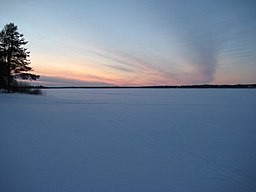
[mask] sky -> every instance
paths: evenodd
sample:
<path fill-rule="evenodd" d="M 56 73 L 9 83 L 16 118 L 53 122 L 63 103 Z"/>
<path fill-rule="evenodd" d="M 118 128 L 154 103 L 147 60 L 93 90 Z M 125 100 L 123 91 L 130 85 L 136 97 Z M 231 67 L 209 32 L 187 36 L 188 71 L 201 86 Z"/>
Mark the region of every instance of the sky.
<path fill-rule="evenodd" d="M 25 38 L 28 42 L 27 47 L 30 52 L 31 65 L 36 73 L 41 76 L 37 83 L 42 85 L 55 86 L 83 86 L 122 85 L 134 86 L 141 85 L 167 85 L 202 84 L 233 84 L 256 83 L 256 0 L 250 0 L 121 0 L 21 0 L 0 0 L 0 25 L 1 29 L 8 23 L 13 22 L 18 26 L 19 32 L 24 34 Z"/>

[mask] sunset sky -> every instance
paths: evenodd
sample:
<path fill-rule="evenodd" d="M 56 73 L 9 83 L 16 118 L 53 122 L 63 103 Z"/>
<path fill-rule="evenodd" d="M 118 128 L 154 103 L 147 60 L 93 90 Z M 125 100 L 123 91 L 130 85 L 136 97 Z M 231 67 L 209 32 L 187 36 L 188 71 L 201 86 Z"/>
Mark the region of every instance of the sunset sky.
<path fill-rule="evenodd" d="M 8 23 L 13 22 L 18 26 L 19 30 L 29 42 L 27 46 L 31 54 L 31 65 L 41 77 L 39 84 L 51 86 L 80 86 L 109 85 L 171 85 L 194 84 L 223 84 L 256 83 L 256 1 L 252 0 L 69 0 L 0 0 L 0 25 L 1 29 Z"/>

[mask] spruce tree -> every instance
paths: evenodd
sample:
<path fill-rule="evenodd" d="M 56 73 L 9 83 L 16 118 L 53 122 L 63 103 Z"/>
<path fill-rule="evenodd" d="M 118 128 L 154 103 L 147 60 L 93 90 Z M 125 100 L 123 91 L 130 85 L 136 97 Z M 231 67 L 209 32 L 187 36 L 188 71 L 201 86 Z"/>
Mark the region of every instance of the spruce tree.
<path fill-rule="evenodd" d="M 29 61 L 30 52 L 24 47 L 28 42 L 24 40 L 24 35 L 18 32 L 18 27 L 14 23 L 10 23 L 5 25 L 3 30 L 0 33 L 0 88 L 6 89 L 10 93 L 17 85 L 17 79 L 36 80 L 41 76 L 30 73 L 28 72 L 34 70 L 30 66 L 30 59 Z"/>

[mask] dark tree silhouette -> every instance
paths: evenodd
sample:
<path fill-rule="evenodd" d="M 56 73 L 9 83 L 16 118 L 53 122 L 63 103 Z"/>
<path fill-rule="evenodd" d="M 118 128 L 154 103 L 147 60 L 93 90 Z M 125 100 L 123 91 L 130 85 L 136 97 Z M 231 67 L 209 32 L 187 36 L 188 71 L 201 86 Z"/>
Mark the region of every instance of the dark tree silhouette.
<path fill-rule="evenodd" d="M 0 88 L 6 89 L 10 93 L 17 85 L 17 79 L 23 79 L 36 80 L 41 76 L 29 73 L 27 72 L 34 70 L 29 66 L 30 64 L 29 56 L 30 52 L 24 47 L 28 42 L 24 40 L 24 35 L 18 32 L 18 27 L 14 23 L 10 23 L 5 25 L 3 30 L 0 33 Z"/>

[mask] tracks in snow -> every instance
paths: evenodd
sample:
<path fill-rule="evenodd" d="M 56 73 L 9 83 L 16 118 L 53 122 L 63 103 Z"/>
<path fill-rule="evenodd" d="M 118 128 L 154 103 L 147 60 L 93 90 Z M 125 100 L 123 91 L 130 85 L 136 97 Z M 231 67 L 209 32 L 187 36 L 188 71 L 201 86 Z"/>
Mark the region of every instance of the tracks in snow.
<path fill-rule="evenodd" d="M 246 177 L 224 167 L 219 165 L 203 156 L 190 150 L 179 145 L 173 142 L 162 136 L 149 131 L 146 131 L 138 127 L 129 125 L 130 124 L 126 122 L 117 118 L 116 121 L 123 126 L 128 127 L 131 131 L 131 129 L 138 134 L 143 134 L 144 136 L 147 135 L 150 140 L 156 143 L 160 143 L 160 145 L 165 145 L 163 146 L 167 147 L 177 154 L 184 156 L 188 159 L 192 159 L 194 161 L 198 162 L 203 165 L 213 170 L 222 175 L 228 176 L 229 177 L 238 182 L 241 182 L 246 185 L 251 187 L 256 188 L 256 183 L 252 180 Z"/>

